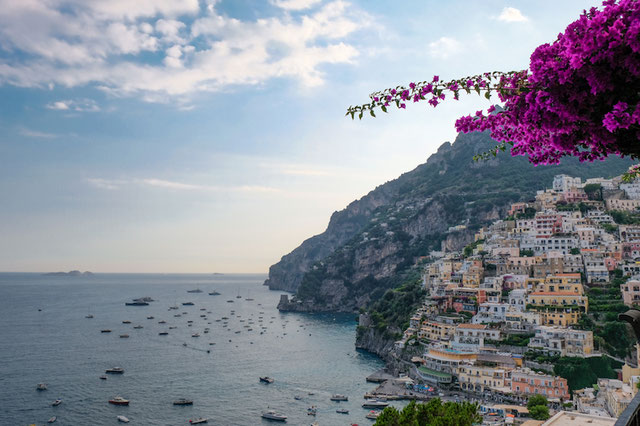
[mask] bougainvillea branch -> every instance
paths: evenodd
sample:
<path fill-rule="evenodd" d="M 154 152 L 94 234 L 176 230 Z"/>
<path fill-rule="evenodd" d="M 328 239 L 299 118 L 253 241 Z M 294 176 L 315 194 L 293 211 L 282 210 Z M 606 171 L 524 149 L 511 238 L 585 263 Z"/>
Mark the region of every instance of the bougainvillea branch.
<path fill-rule="evenodd" d="M 370 103 L 348 108 L 347 115 L 361 118 L 367 114 L 374 116 L 376 108 L 386 112 L 391 105 L 403 110 L 408 103 L 427 102 L 434 107 L 448 99 L 458 99 L 461 94 L 476 93 L 490 99 L 495 92 L 503 106 L 499 111 L 493 107 L 460 118 L 454 123 L 458 132 L 488 131 L 499 144 L 493 150 L 478 157 L 486 157 L 509 148 L 512 155 L 525 155 L 533 164 L 557 164 L 563 156 L 576 156 L 582 161 L 603 159 L 612 154 L 640 158 L 640 0 L 608 0 L 603 2 L 602 10 L 595 8 L 586 11 L 550 44 L 541 45 L 531 54 L 529 70 L 487 73 L 444 82 L 437 75 L 433 79 L 372 93 Z"/>

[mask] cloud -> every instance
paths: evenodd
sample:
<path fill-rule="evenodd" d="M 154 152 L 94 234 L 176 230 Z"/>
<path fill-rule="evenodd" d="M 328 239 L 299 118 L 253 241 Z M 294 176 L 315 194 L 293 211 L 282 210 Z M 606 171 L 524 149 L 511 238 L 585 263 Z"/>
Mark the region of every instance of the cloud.
<path fill-rule="evenodd" d="M 67 111 L 71 110 L 79 112 L 96 112 L 101 110 L 97 103 L 91 99 L 78 99 L 76 100 L 66 100 L 56 101 L 45 105 L 46 108 L 54 110 Z"/>
<path fill-rule="evenodd" d="M 33 130 L 26 128 L 24 128 L 19 131 L 21 135 L 28 137 L 37 138 L 43 138 L 50 139 L 59 137 L 60 135 Z"/>
<path fill-rule="evenodd" d="M 143 179 L 141 181 L 144 185 L 174 190 L 185 191 L 195 191 L 218 192 L 224 191 L 229 192 L 248 192 L 271 193 L 277 193 L 282 191 L 278 189 L 270 187 L 255 185 L 229 186 L 214 186 L 208 185 L 190 184 L 179 182 L 153 178 Z"/>
<path fill-rule="evenodd" d="M 9 84 L 21 87 L 73 87 L 92 86 L 116 96 L 135 96 L 150 102 L 169 102 L 194 96 L 199 93 L 223 90 L 235 85 L 258 85 L 275 78 L 293 78 L 308 88 L 324 83 L 323 64 L 352 64 L 360 53 L 346 38 L 369 24 L 369 17 L 342 0 L 335 0 L 309 11 L 304 9 L 320 4 L 320 0 L 272 0 L 281 10 L 274 16 L 252 20 L 242 20 L 230 17 L 217 10 L 217 2 L 158 0 L 99 0 L 88 2 L 81 0 L 28 0 L 20 1 L 0 0 L 0 54 L 4 55 L 0 67 L 0 84 Z M 304 10 L 293 17 L 288 10 Z M 165 57 L 159 62 L 155 58 L 163 52 Z"/>
<path fill-rule="evenodd" d="M 126 181 L 116 180 L 111 180 L 99 178 L 88 178 L 87 181 L 89 184 L 100 189 L 115 190 L 126 184 Z"/>
<path fill-rule="evenodd" d="M 498 20 L 506 22 L 524 22 L 528 21 L 528 18 L 522 14 L 520 10 L 512 7 L 505 7 L 497 18 Z"/>
<path fill-rule="evenodd" d="M 460 42 L 453 38 L 445 37 L 444 36 L 439 39 L 429 44 L 429 53 L 433 56 L 439 58 L 445 59 L 460 52 L 462 48 L 462 46 Z"/>
<path fill-rule="evenodd" d="M 275 6 L 287 10 L 300 10 L 307 9 L 319 3 L 322 0 L 272 0 L 271 3 Z"/>

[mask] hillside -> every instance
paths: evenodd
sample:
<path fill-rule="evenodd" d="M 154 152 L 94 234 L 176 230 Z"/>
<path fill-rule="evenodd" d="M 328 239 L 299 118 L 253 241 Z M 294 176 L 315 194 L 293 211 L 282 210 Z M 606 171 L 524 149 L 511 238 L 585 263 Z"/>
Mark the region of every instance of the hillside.
<path fill-rule="evenodd" d="M 631 160 L 614 158 L 598 163 L 582 164 L 572 158 L 565 159 L 561 165 L 533 167 L 524 157 L 513 157 L 505 153 L 487 162 L 472 162 L 473 155 L 484 151 L 497 144 L 484 133 L 473 133 L 458 136 L 453 144 L 445 143 L 423 164 L 393 180 L 378 187 L 360 199 L 351 203 L 343 210 L 332 215 L 326 231 L 305 241 L 271 268 L 265 284 L 274 289 L 296 292 L 297 303 L 285 305 L 281 308 L 311 311 L 354 311 L 379 298 L 385 290 L 399 285 L 419 257 L 443 246 L 449 249 L 460 249 L 472 239 L 475 229 L 504 216 L 511 202 L 533 198 L 536 190 L 550 186 L 554 175 L 563 173 L 584 178 L 601 176 L 609 177 L 621 174 L 630 166 Z M 448 232 L 449 226 L 466 225 L 466 230 Z"/>

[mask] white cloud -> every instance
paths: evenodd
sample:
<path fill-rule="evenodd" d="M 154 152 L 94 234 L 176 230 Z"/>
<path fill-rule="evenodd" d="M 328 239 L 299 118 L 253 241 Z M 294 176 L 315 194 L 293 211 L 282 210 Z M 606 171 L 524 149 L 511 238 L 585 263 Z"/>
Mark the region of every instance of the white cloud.
<path fill-rule="evenodd" d="M 271 3 L 277 7 L 287 10 L 300 10 L 307 9 L 321 2 L 321 0 L 271 0 Z"/>
<path fill-rule="evenodd" d="M 97 103 L 91 99 L 79 99 L 75 100 L 67 100 L 57 101 L 50 103 L 45 106 L 48 109 L 65 111 L 90 112 L 97 112 L 101 110 Z"/>
<path fill-rule="evenodd" d="M 119 180 L 113 180 L 98 178 L 88 178 L 87 181 L 89 184 L 100 189 L 115 190 L 126 184 L 126 182 Z"/>
<path fill-rule="evenodd" d="M 429 44 L 429 52 L 432 56 L 440 58 L 445 59 L 460 52 L 462 48 L 462 46 L 460 42 L 453 38 L 445 37 L 441 37 L 441 38 Z"/>
<path fill-rule="evenodd" d="M 523 22 L 528 21 L 528 18 L 522 14 L 520 10 L 512 7 L 505 7 L 500 14 L 497 19 L 501 21 L 508 22 Z"/>
<path fill-rule="evenodd" d="M 41 138 L 50 139 L 59 137 L 59 135 L 51 133 L 43 132 L 26 128 L 24 128 L 19 131 L 21 135 L 28 137 L 37 138 Z"/>
<path fill-rule="evenodd" d="M 319 69 L 323 64 L 352 63 L 360 52 L 344 39 L 370 23 L 368 17 L 342 0 L 334 0 L 316 9 L 292 16 L 286 11 L 309 7 L 320 2 L 312 0 L 273 0 L 283 10 L 279 15 L 250 21 L 237 20 L 217 11 L 215 2 L 202 2 L 202 8 L 197 0 L 174 1 L 170 0 L 99 0 L 88 2 L 81 0 L 0 0 L 0 51 L 22 52 L 0 63 L 0 84 L 10 84 L 22 87 L 74 87 L 92 85 L 117 96 L 137 96 L 149 102 L 167 102 L 177 99 L 184 103 L 186 98 L 205 91 L 217 91 L 233 85 L 257 85 L 274 78 L 292 78 L 309 87 L 324 83 L 324 73 Z M 162 63 L 148 61 L 142 52 L 166 52 Z"/>

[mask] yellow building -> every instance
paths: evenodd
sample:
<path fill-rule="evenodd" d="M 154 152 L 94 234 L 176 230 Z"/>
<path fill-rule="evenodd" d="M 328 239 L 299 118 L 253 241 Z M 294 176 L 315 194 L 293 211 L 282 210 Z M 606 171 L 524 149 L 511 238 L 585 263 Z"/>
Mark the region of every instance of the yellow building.
<path fill-rule="evenodd" d="M 528 304 L 538 307 L 560 307 L 558 308 L 566 307 L 570 309 L 579 309 L 584 312 L 588 312 L 588 298 L 585 296 L 578 293 L 561 291 L 557 291 L 555 292 L 534 292 L 529 294 L 527 300 Z"/>
<path fill-rule="evenodd" d="M 568 312 L 552 310 L 539 312 L 541 317 L 541 325 L 550 325 L 552 326 L 557 325 L 565 327 L 577 324 L 581 315 L 580 311 L 571 310 Z"/>
<path fill-rule="evenodd" d="M 431 341 L 449 341 L 453 337 L 456 327 L 455 325 L 430 321 L 424 321 L 418 333 L 418 337 L 422 339 L 427 339 Z"/>
<path fill-rule="evenodd" d="M 465 364 L 458 367 L 458 379 L 461 389 L 476 392 L 483 392 L 487 389 L 490 389 L 505 392 L 511 391 L 509 385 L 512 368 L 498 368 L 491 366 L 484 366 Z"/>

